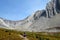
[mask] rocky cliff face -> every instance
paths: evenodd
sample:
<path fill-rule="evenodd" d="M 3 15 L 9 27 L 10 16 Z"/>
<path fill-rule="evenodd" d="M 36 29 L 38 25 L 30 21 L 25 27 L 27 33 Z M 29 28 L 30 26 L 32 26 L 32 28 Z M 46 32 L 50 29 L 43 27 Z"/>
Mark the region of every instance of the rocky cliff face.
<path fill-rule="evenodd" d="M 48 4 L 47 2 L 46 9 L 44 10 L 38 10 L 33 14 L 25 19 L 20 21 L 14 21 L 8 20 L 1 18 L 0 19 L 0 27 L 3 28 L 11 29 L 23 31 L 28 31 L 41 32 L 60 32 L 60 28 L 59 30 L 60 26 L 60 17 L 59 19 L 60 15 L 60 7 L 59 9 L 60 5 L 60 0 L 51 0 Z"/>

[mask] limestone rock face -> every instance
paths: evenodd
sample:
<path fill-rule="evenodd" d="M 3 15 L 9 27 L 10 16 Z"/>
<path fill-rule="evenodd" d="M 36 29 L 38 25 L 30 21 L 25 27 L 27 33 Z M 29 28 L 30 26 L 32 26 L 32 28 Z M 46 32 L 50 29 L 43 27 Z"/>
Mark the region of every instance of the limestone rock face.
<path fill-rule="evenodd" d="M 38 32 L 60 32 L 60 28 L 59 30 L 60 26 L 60 0 L 51 0 L 48 4 L 47 2 L 46 9 L 44 10 L 38 10 L 33 14 L 30 16 L 29 16 L 23 20 L 15 21 L 8 20 L 1 18 L 0 19 L 0 28 L 4 28 L 16 30 L 21 31 L 29 31 L 33 32 L 31 31 Z"/>
<path fill-rule="evenodd" d="M 57 0 L 56 3 L 56 10 L 59 14 L 60 12 L 60 0 Z"/>

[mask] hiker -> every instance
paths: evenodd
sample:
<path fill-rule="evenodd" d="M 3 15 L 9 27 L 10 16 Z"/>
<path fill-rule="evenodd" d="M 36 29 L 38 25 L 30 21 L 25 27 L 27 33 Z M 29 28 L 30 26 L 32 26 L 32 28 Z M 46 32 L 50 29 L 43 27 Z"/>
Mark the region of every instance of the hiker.
<path fill-rule="evenodd" d="M 23 36 L 26 37 L 26 33 L 24 32 Z"/>

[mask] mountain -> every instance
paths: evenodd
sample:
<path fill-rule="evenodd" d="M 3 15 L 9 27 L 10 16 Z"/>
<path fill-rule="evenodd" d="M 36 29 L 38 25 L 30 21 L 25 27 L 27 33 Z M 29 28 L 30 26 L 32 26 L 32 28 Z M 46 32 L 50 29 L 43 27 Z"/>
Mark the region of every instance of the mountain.
<path fill-rule="evenodd" d="M 60 7 L 59 9 L 60 5 L 60 0 L 51 0 L 48 4 L 47 2 L 46 9 L 42 10 L 38 10 L 34 13 L 23 20 L 15 21 L 8 20 L 1 18 L 0 19 L 0 28 L 13 29 L 13 30 L 24 31 L 28 31 L 33 32 L 31 31 L 38 32 L 60 32 L 60 17 L 59 19 L 60 15 Z"/>

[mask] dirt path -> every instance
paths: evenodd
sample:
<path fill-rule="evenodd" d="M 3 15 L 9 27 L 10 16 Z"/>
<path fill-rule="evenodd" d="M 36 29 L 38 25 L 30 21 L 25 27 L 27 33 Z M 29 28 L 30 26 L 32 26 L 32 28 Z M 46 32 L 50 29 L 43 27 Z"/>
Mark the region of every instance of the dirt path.
<path fill-rule="evenodd" d="M 23 35 L 18 35 L 24 40 L 30 40 L 26 37 L 21 36 Z"/>

